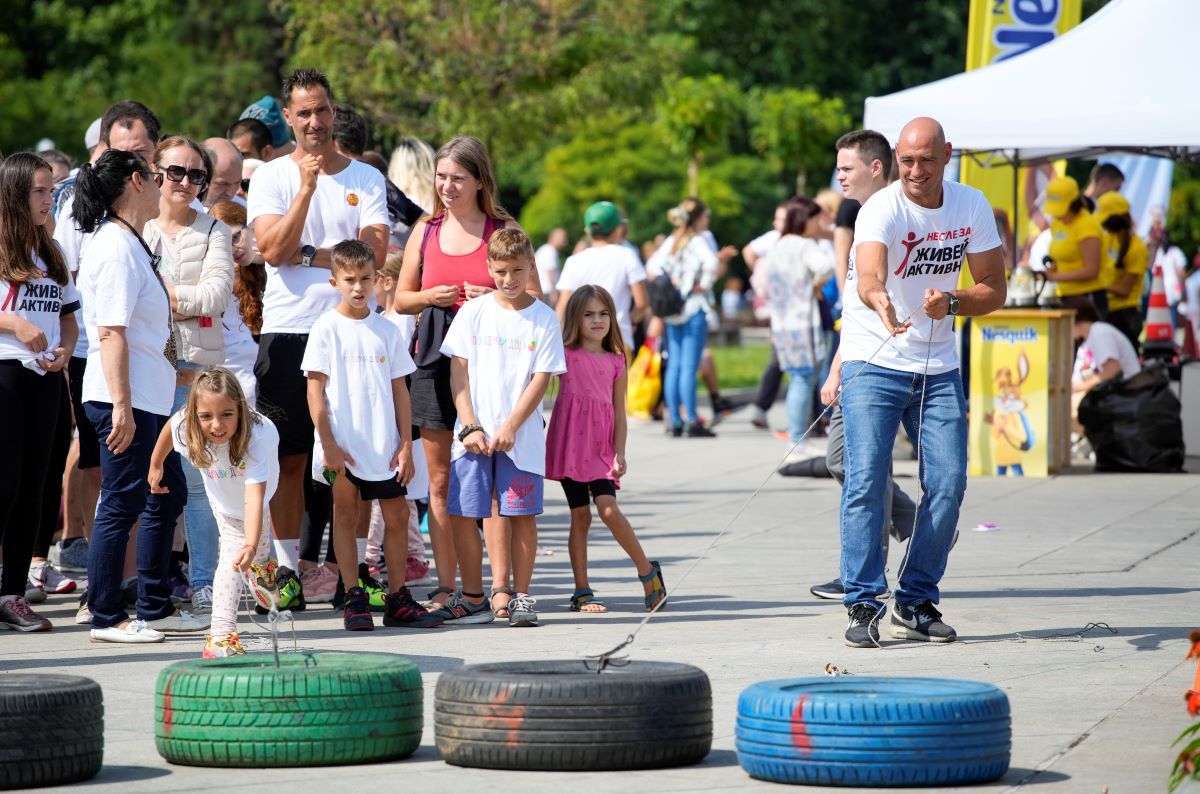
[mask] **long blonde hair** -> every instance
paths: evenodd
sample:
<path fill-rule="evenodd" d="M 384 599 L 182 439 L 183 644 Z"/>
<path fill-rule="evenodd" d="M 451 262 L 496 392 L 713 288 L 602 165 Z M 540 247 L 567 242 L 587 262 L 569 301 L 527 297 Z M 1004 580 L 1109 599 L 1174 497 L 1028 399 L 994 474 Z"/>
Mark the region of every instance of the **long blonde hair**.
<path fill-rule="evenodd" d="M 237 427 L 229 441 L 228 448 L 231 465 L 238 467 L 244 462 L 251 435 L 251 425 L 261 424 L 261 416 L 249 406 L 239 382 L 232 372 L 222 367 L 210 366 L 198 372 L 195 376 L 183 411 L 186 425 L 186 437 L 180 438 L 186 443 L 188 460 L 196 468 L 212 466 L 213 457 L 198 420 L 198 398 L 200 394 L 214 394 L 225 397 L 234 403 L 238 411 Z"/>
<path fill-rule="evenodd" d="M 670 223 L 675 229 L 672 235 L 673 239 L 671 254 L 678 254 L 696 234 L 695 223 L 708 212 L 708 208 L 699 198 L 690 197 L 685 199 L 676 207 L 668 211 L 667 216 Z"/>
<path fill-rule="evenodd" d="M 435 191 L 433 182 L 435 167 L 434 151 L 428 143 L 417 138 L 407 136 L 402 138 L 393 151 L 388 166 L 388 177 L 407 197 L 424 210 L 428 211 L 433 207 Z"/>
<path fill-rule="evenodd" d="M 496 183 L 493 167 L 485 146 L 480 140 L 472 136 L 458 136 L 442 146 L 435 155 L 434 163 L 436 172 L 436 164 L 445 159 L 449 159 L 469 172 L 482 186 L 478 193 L 478 206 L 486 215 L 495 220 L 513 221 L 512 217 L 498 202 L 496 196 Z M 435 189 L 431 217 L 437 217 L 445 213 L 445 207 Z"/>
<path fill-rule="evenodd" d="M 572 292 L 564 312 L 563 323 L 563 347 L 576 348 L 580 346 L 580 328 L 588 302 L 593 299 L 601 303 L 610 316 L 610 328 L 601 343 L 602 348 L 607 352 L 625 356 L 626 352 L 624 340 L 617 321 L 617 311 L 611 294 L 601 286 L 588 284 L 580 287 Z"/>

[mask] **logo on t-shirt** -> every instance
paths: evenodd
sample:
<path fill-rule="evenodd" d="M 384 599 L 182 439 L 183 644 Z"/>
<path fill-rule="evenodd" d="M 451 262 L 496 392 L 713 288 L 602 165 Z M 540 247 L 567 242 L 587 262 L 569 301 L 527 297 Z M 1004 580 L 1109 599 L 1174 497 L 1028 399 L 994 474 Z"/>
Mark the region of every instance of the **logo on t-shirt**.
<path fill-rule="evenodd" d="M 910 231 L 900 243 L 905 249 L 905 254 L 894 274 L 904 278 L 923 275 L 945 275 L 959 272 L 963 265 L 971 233 L 970 226 L 944 231 L 935 231 L 927 233 L 924 238 L 919 238 L 915 232 Z"/>
<path fill-rule="evenodd" d="M 10 284 L 9 292 L 0 306 L 0 311 L 40 313 L 56 314 L 60 311 L 63 291 L 63 287 L 55 283 L 16 283 Z"/>
<path fill-rule="evenodd" d="M 354 207 L 359 204 L 359 196 L 355 193 L 352 192 L 347 194 L 346 201 L 349 206 Z"/>

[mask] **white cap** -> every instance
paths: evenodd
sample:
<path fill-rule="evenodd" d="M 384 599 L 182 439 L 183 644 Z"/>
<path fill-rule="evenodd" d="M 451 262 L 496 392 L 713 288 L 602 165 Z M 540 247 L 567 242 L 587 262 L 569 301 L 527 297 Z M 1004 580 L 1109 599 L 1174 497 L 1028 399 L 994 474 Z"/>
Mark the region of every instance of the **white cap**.
<path fill-rule="evenodd" d="M 102 118 L 96 118 L 88 127 L 84 137 L 85 148 L 90 151 L 100 143 L 100 135 Z"/>
<path fill-rule="evenodd" d="M 35 149 L 36 152 L 43 152 L 55 148 L 55 144 L 53 140 L 48 138 L 42 138 L 37 143 Z"/>

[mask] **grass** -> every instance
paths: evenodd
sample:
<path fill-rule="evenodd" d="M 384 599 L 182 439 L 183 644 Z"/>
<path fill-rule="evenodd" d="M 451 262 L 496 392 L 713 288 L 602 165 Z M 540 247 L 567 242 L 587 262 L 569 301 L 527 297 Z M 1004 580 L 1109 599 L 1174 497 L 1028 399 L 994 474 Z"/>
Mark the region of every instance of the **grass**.
<path fill-rule="evenodd" d="M 722 390 L 757 386 L 770 356 L 770 347 L 766 344 L 752 344 L 735 347 L 712 347 L 711 350 L 717 370 L 719 385 Z"/>

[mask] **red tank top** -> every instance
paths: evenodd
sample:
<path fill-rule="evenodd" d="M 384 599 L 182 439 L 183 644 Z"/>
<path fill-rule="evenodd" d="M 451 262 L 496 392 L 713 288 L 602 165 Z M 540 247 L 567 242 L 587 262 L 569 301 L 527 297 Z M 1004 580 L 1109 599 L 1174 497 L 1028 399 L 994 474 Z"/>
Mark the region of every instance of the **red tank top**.
<path fill-rule="evenodd" d="M 467 300 L 461 290 L 464 282 L 494 289 L 495 283 L 487 268 L 487 243 L 494 231 L 504 227 L 505 222 L 486 217 L 482 241 L 476 249 L 464 255 L 448 255 L 440 248 L 440 232 L 444 214 L 429 221 L 423 241 L 423 263 L 421 281 L 421 290 L 444 285 L 460 287 L 460 296 L 451 309 L 455 313 Z"/>

